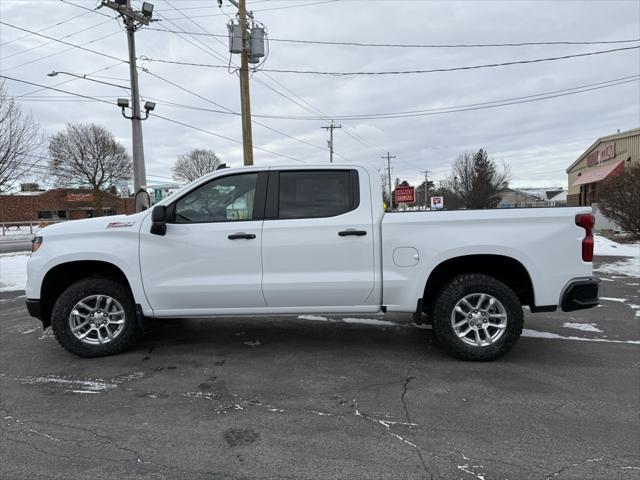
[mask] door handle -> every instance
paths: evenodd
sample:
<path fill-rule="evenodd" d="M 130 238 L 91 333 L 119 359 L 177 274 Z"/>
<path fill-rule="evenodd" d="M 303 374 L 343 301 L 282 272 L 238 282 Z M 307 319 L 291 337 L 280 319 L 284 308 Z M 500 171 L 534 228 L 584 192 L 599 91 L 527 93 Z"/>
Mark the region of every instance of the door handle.
<path fill-rule="evenodd" d="M 364 236 L 368 233 L 364 230 L 349 229 L 338 232 L 338 235 L 343 237 L 346 236 Z"/>
<path fill-rule="evenodd" d="M 228 239 L 232 240 L 241 239 L 255 239 L 257 235 L 253 234 L 250 234 L 242 232 L 238 232 L 238 233 L 228 235 Z"/>

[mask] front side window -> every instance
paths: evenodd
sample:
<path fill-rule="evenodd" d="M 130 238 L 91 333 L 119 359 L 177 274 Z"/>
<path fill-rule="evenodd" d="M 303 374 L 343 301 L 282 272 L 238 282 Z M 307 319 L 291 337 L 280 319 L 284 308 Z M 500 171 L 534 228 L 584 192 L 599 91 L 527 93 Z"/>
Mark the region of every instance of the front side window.
<path fill-rule="evenodd" d="M 279 219 L 287 219 L 314 218 L 337 216 L 354 209 L 354 193 L 352 172 L 348 170 L 337 170 L 315 171 L 308 170 L 304 171 L 281 171 L 279 179 Z"/>
<path fill-rule="evenodd" d="M 253 211 L 258 173 L 245 173 L 247 174 L 231 175 L 213 180 L 199 187 L 177 201 L 175 207 L 175 223 L 182 223 L 223 222 L 249 220 L 253 219 Z"/>

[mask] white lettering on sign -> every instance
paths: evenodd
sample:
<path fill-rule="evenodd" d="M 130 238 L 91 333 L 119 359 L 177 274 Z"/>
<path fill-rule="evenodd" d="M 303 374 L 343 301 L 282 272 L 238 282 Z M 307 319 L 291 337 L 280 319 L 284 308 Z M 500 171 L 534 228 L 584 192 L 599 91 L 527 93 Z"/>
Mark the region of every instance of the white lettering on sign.
<path fill-rule="evenodd" d="M 397 186 L 394 193 L 395 202 L 399 204 L 402 203 L 406 203 L 411 204 L 415 203 L 415 188 L 412 186 Z"/>

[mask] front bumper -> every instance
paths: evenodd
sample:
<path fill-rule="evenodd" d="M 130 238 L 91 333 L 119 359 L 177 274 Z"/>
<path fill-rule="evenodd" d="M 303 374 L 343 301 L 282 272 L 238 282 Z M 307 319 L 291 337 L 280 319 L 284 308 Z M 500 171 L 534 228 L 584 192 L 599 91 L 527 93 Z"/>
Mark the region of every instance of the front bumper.
<path fill-rule="evenodd" d="M 598 288 L 600 280 L 596 278 L 587 278 L 583 279 L 578 279 L 570 282 L 563 292 L 561 300 L 561 309 L 566 312 L 577 310 L 592 308 L 598 305 L 599 301 L 598 296 Z"/>
<path fill-rule="evenodd" d="M 27 299 L 26 302 L 27 310 L 30 316 L 40 319 L 42 319 L 41 307 L 41 303 L 39 299 Z"/>

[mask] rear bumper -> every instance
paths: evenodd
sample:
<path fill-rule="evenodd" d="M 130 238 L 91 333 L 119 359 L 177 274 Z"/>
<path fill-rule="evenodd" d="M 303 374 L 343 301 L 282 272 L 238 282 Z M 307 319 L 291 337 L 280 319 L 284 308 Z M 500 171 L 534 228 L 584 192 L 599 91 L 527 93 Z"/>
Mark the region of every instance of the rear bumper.
<path fill-rule="evenodd" d="M 40 319 L 42 318 L 41 307 L 41 303 L 39 299 L 28 299 L 27 298 L 26 303 L 27 310 L 30 316 Z"/>
<path fill-rule="evenodd" d="M 597 306 L 599 302 L 598 295 L 598 288 L 600 280 L 596 278 L 573 279 L 564 289 L 561 300 L 561 309 L 566 312 L 590 308 Z"/>

